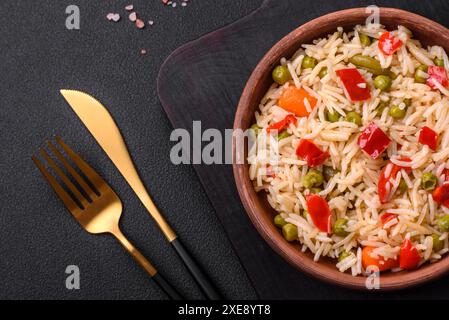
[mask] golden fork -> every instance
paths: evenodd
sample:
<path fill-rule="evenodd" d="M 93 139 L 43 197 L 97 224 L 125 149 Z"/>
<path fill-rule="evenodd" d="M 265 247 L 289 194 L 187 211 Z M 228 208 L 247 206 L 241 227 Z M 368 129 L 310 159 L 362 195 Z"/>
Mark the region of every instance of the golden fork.
<path fill-rule="evenodd" d="M 86 93 L 76 90 L 70 90 L 62 89 L 61 93 L 71 107 L 99 144 L 134 191 L 144 206 L 155 221 L 168 240 L 208 299 L 215 300 L 221 299 L 221 295 L 198 263 L 185 247 L 174 231 L 158 209 L 151 198 L 139 176 L 124 140 L 116 123 L 106 108 L 97 99 Z"/>
<path fill-rule="evenodd" d="M 93 234 L 110 233 L 116 237 L 123 246 L 145 270 L 157 284 L 171 299 L 178 300 L 182 299 L 179 293 L 159 274 L 154 266 L 128 241 L 119 228 L 119 222 L 122 211 L 122 203 L 120 199 L 111 187 L 83 160 L 59 137 L 55 137 L 56 141 L 75 165 L 76 165 L 87 180 L 80 175 L 58 149 L 49 141 L 47 142 L 48 146 L 51 151 L 70 174 L 79 186 L 77 187 L 50 156 L 48 152 L 44 149 L 40 149 L 40 154 L 45 160 L 64 184 L 65 189 L 46 168 L 38 158 L 33 155 L 32 159 L 36 165 L 68 209 L 85 230 Z M 72 195 L 65 190 L 68 189 Z"/>

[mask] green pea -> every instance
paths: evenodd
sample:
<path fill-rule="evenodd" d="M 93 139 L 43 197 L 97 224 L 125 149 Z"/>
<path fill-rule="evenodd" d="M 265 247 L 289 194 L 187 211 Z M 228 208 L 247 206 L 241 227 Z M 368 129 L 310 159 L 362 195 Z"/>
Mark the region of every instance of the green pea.
<path fill-rule="evenodd" d="M 361 32 L 359 35 L 360 41 L 363 47 L 364 46 L 369 46 L 371 45 L 371 41 L 370 37 L 365 34 L 361 34 Z"/>
<path fill-rule="evenodd" d="M 307 210 L 303 210 L 302 215 L 304 219 L 307 219 L 308 214 L 309 214 Z"/>
<path fill-rule="evenodd" d="M 288 223 L 282 227 L 282 232 L 285 239 L 290 242 L 296 240 L 298 236 L 297 229 L 297 228 L 295 225 Z"/>
<path fill-rule="evenodd" d="M 324 78 L 328 73 L 328 69 L 327 67 L 323 67 L 320 71 L 318 75 L 320 78 Z"/>
<path fill-rule="evenodd" d="M 378 75 L 374 80 L 374 86 L 378 89 L 385 91 L 391 88 L 392 82 L 391 78 L 389 76 L 385 75 Z"/>
<path fill-rule="evenodd" d="M 365 56 L 360 54 L 357 54 L 350 58 L 349 59 L 350 62 L 356 66 L 359 67 L 366 69 L 370 72 L 375 75 L 380 75 L 385 73 L 385 71 L 383 70 L 379 61 L 369 56 Z"/>
<path fill-rule="evenodd" d="M 262 129 L 256 124 L 254 124 L 249 128 L 255 131 L 254 132 L 257 136 L 258 134 L 260 129 Z"/>
<path fill-rule="evenodd" d="M 412 102 L 412 99 L 408 98 L 406 99 L 404 99 L 403 102 L 407 108 L 408 107 L 411 106 Z"/>
<path fill-rule="evenodd" d="M 439 58 L 435 58 L 433 61 L 435 65 L 440 67 L 444 67 L 444 60 Z"/>
<path fill-rule="evenodd" d="M 428 71 L 428 66 L 423 64 L 419 65 L 416 69 L 416 70 L 420 70 L 427 73 Z"/>
<path fill-rule="evenodd" d="M 415 82 L 420 83 L 426 83 L 426 81 L 427 79 L 421 75 L 422 72 L 427 73 L 428 69 L 428 66 L 426 65 L 421 65 L 416 68 L 414 76 Z"/>
<path fill-rule="evenodd" d="M 333 123 L 339 121 L 340 115 L 339 113 L 335 112 L 331 113 L 331 112 L 327 110 L 325 113 L 325 116 L 326 120 Z"/>
<path fill-rule="evenodd" d="M 316 59 L 312 57 L 307 56 L 303 59 L 302 63 L 302 67 L 303 69 L 314 68 L 316 66 L 317 62 L 317 60 Z"/>
<path fill-rule="evenodd" d="M 308 171 L 308 173 L 303 177 L 302 182 L 303 186 L 308 189 L 319 186 L 324 182 L 324 178 L 321 172 L 317 170 L 313 169 L 312 169 Z"/>
<path fill-rule="evenodd" d="M 435 188 L 437 184 L 437 177 L 433 174 L 429 172 L 427 172 L 423 174 L 421 184 L 423 189 L 427 191 L 431 191 L 431 190 L 435 189 Z"/>
<path fill-rule="evenodd" d="M 285 83 L 291 79 L 291 76 L 287 66 L 279 65 L 273 70 L 272 75 L 273 80 L 277 83 L 281 85 L 285 84 Z"/>
<path fill-rule="evenodd" d="M 332 177 L 336 175 L 338 171 L 329 166 L 324 166 L 323 169 L 323 175 L 326 181 L 329 181 Z"/>
<path fill-rule="evenodd" d="M 335 221 L 335 222 L 332 229 L 333 229 L 333 233 L 338 236 L 344 237 L 348 235 L 349 234 L 346 230 L 348 220 L 343 218 L 340 218 Z"/>
<path fill-rule="evenodd" d="M 397 78 L 397 74 L 388 69 L 387 69 L 383 71 L 383 74 L 388 76 L 393 80 L 395 80 Z"/>
<path fill-rule="evenodd" d="M 292 135 L 286 131 L 288 130 L 285 130 L 283 131 L 277 135 L 276 139 L 279 141 Z"/>
<path fill-rule="evenodd" d="M 376 109 L 375 108 L 376 114 L 377 116 L 381 117 L 385 108 L 387 107 L 387 103 L 383 101 L 381 101 L 378 105 Z"/>
<path fill-rule="evenodd" d="M 392 118 L 397 119 L 402 119 L 405 117 L 406 113 L 406 108 L 401 109 L 398 105 L 394 105 L 390 108 L 389 113 L 389 114 Z"/>
<path fill-rule="evenodd" d="M 359 126 L 362 124 L 362 120 L 360 114 L 356 112 L 353 111 L 346 114 L 345 121 L 354 123 Z"/>
<path fill-rule="evenodd" d="M 279 214 L 274 217 L 274 223 L 277 227 L 281 228 L 287 223 L 284 219 L 280 214 Z"/>
<path fill-rule="evenodd" d="M 437 220 L 437 225 L 441 231 L 449 231 L 449 215 L 445 215 Z"/>
<path fill-rule="evenodd" d="M 338 261 L 340 262 L 347 258 L 347 257 L 351 256 L 351 252 L 343 251 L 339 254 Z"/>
<path fill-rule="evenodd" d="M 408 186 L 404 179 L 401 179 L 401 180 L 398 186 L 398 189 L 397 189 L 401 194 L 407 191 L 408 190 Z"/>
<path fill-rule="evenodd" d="M 311 189 L 310 187 L 310 192 L 313 194 L 317 194 L 322 191 L 322 189 L 318 187 L 312 187 Z"/>
<path fill-rule="evenodd" d="M 434 252 L 438 252 L 444 248 L 444 241 L 442 240 L 440 240 L 440 236 L 436 234 L 432 234 L 431 236 L 433 240 L 433 248 Z"/>

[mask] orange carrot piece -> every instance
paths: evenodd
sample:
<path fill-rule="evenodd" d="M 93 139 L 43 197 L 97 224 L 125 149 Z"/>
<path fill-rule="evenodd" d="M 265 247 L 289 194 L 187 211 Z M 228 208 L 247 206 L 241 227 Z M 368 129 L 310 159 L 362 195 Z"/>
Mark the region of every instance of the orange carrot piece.
<path fill-rule="evenodd" d="M 302 88 L 299 89 L 294 86 L 288 86 L 283 92 L 280 98 L 279 97 L 278 105 L 282 108 L 288 111 L 293 113 L 297 116 L 302 117 L 308 116 L 310 112 L 308 112 L 306 107 L 304 103 L 304 99 L 307 99 L 312 109 L 314 108 L 317 102 L 317 99 L 309 94 L 307 91 Z"/>
<path fill-rule="evenodd" d="M 364 269 L 367 269 L 368 266 L 374 266 L 378 268 L 380 272 L 392 269 L 393 268 L 398 267 L 399 263 L 399 259 L 390 259 L 384 260 L 383 257 L 379 256 L 375 258 L 371 256 L 371 252 L 376 248 L 367 246 L 362 251 L 362 264 Z"/>

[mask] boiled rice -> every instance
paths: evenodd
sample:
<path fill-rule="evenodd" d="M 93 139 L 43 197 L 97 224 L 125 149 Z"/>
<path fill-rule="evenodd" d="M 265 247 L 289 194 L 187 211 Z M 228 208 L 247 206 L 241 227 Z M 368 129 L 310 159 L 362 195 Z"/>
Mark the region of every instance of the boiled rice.
<path fill-rule="evenodd" d="M 385 56 L 378 48 L 376 39 L 386 30 L 382 25 L 358 26 L 346 33 L 340 28 L 332 34 L 308 44 L 303 44 L 290 60 L 282 57 L 281 64 L 287 66 L 294 85 L 305 90 L 318 101 L 314 109 L 306 97 L 303 102 L 310 116 L 297 119 L 297 125 L 291 124 L 287 130 L 290 136 L 279 141 L 268 139 L 265 130 L 261 130 L 256 140 L 258 146 L 251 149 L 248 154 L 250 162 L 249 175 L 258 191 L 265 190 L 270 205 L 281 214 L 285 221 L 296 226 L 298 231 L 297 240 L 302 244 L 301 251 L 311 251 L 316 262 L 323 257 L 336 258 L 344 251 L 350 252 L 349 256 L 335 264 L 340 272 L 350 271 L 353 276 L 364 274 L 362 259 L 362 248 L 366 246 L 374 247 L 372 255 L 397 260 L 404 239 L 410 239 L 419 252 L 422 263 L 436 261 L 449 251 L 447 232 L 441 232 L 436 225 L 436 220 L 449 213 L 449 209 L 435 203 L 431 194 L 421 189 L 421 178 L 424 172 L 432 172 L 438 177 L 439 185 L 445 182 L 444 169 L 449 167 L 449 90 L 437 82 L 435 91 L 425 84 L 415 83 L 413 78 L 417 66 L 421 64 L 432 65 L 435 57 L 443 59 L 445 68 L 449 68 L 448 56 L 441 46 L 423 48 L 406 27 L 401 26 L 391 32 L 405 43 L 396 54 Z M 300 183 L 309 170 L 306 161 L 297 158 L 295 151 L 301 138 L 310 139 L 321 149 L 328 151 L 331 156 L 325 164 L 339 171 L 323 185 L 319 195 L 326 198 L 335 218 L 344 218 L 348 220 L 345 237 L 323 233 L 316 228 L 309 215 L 301 216 L 307 208 L 306 196 L 311 192 Z M 354 66 L 347 61 L 357 53 L 377 58 L 383 68 L 389 68 L 398 75 L 388 93 L 373 88 L 372 76 L 367 70 L 359 69 L 370 87 L 372 99 L 368 101 L 353 103 L 337 78 L 335 70 Z M 357 138 L 363 127 L 373 121 L 393 139 L 386 152 L 392 164 L 381 158 L 373 160 L 361 151 L 357 143 Z M 259 110 L 255 115 L 257 124 L 261 129 L 283 119 L 288 113 L 276 104 L 284 89 L 291 84 L 281 86 L 273 84 L 260 102 Z M 393 164 L 413 170 L 409 175 L 404 168 L 386 186 L 388 191 L 394 198 L 388 203 L 382 204 L 377 195 L 377 183 L 382 168 L 386 166 L 385 177 L 391 176 Z M 441 137 L 439 147 L 436 152 L 418 142 L 419 131 L 424 126 L 432 127 Z M 389 106 L 378 116 L 375 111 L 382 100 L 406 109 L 406 117 L 402 120 L 394 120 L 388 115 Z M 325 112 L 337 113 L 343 117 L 352 110 L 361 114 L 363 126 L 341 120 L 333 123 L 326 121 Z M 302 61 L 306 55 L 319 60 L 314 69 L 302 69 Z M 444 243 L 444 248 L 438 252 L 434 251 L 431 234 L 436 233 Z M 374 39 L 370 46 L 362 47 L 359 37 L 361 33 L 368 35 Z M 379 218 L 386 212 L 398 215 L 382 226 Z M 396 194 L 402 178 L 409 189 L 402 194 Z M 320 79 L 319 73 L 323 67 L 327 67 L 328 74 Z M 274 147 L 278 150 L 275 157 L 268 156 Z M 401 156 L 411 157 L 411 162 L 401 161 Z M 407 108 L 403 99 L 411 99 L 412 103 Z M 399 272 L 401 268 L 393 268 L 392 272 Z M 427 74 L 422 71 L 421 76 L 425 78 Z M 267 175 L 267 170 L 276 174 Z M 364 83 L 357 86 L 364 88 Z"/>

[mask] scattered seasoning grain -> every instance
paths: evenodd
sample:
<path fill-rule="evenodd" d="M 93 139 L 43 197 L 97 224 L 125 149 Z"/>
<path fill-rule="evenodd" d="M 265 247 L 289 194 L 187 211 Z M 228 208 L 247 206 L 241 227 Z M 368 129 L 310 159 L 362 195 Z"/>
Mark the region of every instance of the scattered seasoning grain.
<path fill-rule="evenodd" d="M 116 22 L 120 20 L 120 15 L 117 13 L 108 13 L 106 17 L 107 19 L 107 20 L 111 21 Z"/>
<path fill-rule="evenodd" d="M 141 49 L 140 52 L 141 55 L 146 55 L 147 54 L 147 50 L 145 49 Z"/>
<path fill-rule="evenodd" d="M 177 6 L 177 2 L 178 4 L 180 1 L 181 6 L 186 7 L 189 1 L 189 0 L 174 1 L 172 0 L 162 0 L 162 1 L 165 5 L 173 7 L 173 8 Z"/>
<path fill-rule="evenodd" d="M 142 29 L 145 27 L 145 23 L 140 19 L 137 19 L 135 23 L 137 28 Z"/>
<path fill-rule="evenodd" d="M 135 22 L 137 20 L 137 16 L 136 12 L 132 12 L 131 14 L 130 12 L 129 19 L 130 21 Z"/>
<path fill-rule="evenodd" d="M 126 11 L 130 12 L 129 15 L 129 20 L 135 24 L 137 28 L 141 29 L 145 28 L 145 22 L 141 19 L 139 17 L 136 11 L 132 11 L 134 10 L 134 6 L 133 4 L 129 4 L 124 7 Z M 176 7 L 179 2 L 182 7 L 186 7 L 190 1 L 188 0 L 162 0 L 162 3 L 168 6 L 175 7 Z M 108 13 L 106 16 L 107 20 L 116 22 L 120 20 L 121 19 L 120 14 L 116 13 Z M 154 25 L 155 22 L 152 20 L 148 20 L 147 24 L 150 26 Z"/>

